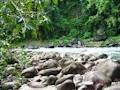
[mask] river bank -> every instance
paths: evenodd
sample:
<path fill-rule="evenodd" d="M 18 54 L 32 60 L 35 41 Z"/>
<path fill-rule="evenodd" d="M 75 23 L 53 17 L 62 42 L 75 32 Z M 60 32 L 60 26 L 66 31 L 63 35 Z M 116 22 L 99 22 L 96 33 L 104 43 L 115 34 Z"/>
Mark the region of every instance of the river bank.
<path fill-rule="evenodd" d="M 45 41 L 41 40 L 23 40 L 16 42 L 12 43 L 11 48 L 15 48 L 22 47 L 22 48 L 27 47 L 31 47 L 32 46 L 36 48 L 41 47 L 47 47 L 51 46 L 58 47 L 56 46 L 67 47 L 65 46 L 70 47 L 71 45 L 72 47 L 71 42 L 73 43 L 77 43 L 77 41 L 81 41 L 78 43 L 81 44 L 80 42 L 82 42 L 82 47 L 109 47 L 111 44 L 111 48 L 113 44 L 113 48 L 116 44 L 116 47 L 118 47 L 117 44 L 119 44 L 120 40 L 120 36 L 116 36 L 114 37 L 110 37 L 108 38 L 104 41 L 93 41 L 92 38 L 88 39 L 83 39 L 77 38 L 79 39 L 75 41 L 74 42 L 75 38 L 67 37 L 62 37 L 58 39 L 44 40 Z M 75 47 L 75 46 L 76 45 L 72 46 Z M 80 45 L 79 47 L 81 47 Z"/>
<path fill-rule="evenodd" d="M 12 57 L 15 56 L 13 60 L 12 58 L 12 63 L 10 62 L 5 69 L 6 74 L 5 72 L 4 78 L 1 82 L 1 86 L 2 90 L 10 90 L 8 89 L 17 90 L 117 90 L 111 88 L 116 88 L 120 89 L 119 85 L 120 81 L 120 72 L 120 68 L 119 57 L 116 59 L 112 57 L 116 55 L 117 54 L 115 53 L 120 54 L 119 50 L 120 50 L 119 48 L 40 48 L 38 49 L 14 49 L 12 52 Z M 114 54 L 113 55 L 113 56 L 110 55 Z"/>

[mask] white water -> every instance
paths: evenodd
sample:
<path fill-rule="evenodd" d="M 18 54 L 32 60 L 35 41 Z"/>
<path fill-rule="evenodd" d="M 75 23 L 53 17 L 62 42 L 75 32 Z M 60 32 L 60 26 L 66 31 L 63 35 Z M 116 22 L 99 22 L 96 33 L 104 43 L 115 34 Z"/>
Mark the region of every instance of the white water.
<path fill-rule="evenodd" d="M 112 58 L 115 59 L 120 60 L 120 47 L 114 47 L 106 48 L 108 47 L 102 48 L 95 48 L 97 47 L 91 48 L 69 48 L 63 47 L 61 48 L 57 47 L 55 48 L 46 48 L 32 49 L 23 49 L 24 51 L 33 52 L 56 52 L 63 53 L 78 54 L 94 54 L 98 55 L 103 53 L 108 55 Z M 20 49 L 12 49 L 15 50 L 22 50 Z"/>

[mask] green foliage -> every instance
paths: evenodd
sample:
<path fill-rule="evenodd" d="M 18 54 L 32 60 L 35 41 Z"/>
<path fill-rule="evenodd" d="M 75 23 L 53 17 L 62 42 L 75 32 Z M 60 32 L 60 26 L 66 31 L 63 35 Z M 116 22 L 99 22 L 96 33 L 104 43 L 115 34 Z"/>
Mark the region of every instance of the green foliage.
<path fill-rule="evenodd" d="M 111 36 L 111 34 L 114 35 L 119 34 L 119 26 L 116 24 L 120 23 L 119 19 L 118 19 L 120 11 L 119 12 L 120 2 L 117 0 L 86 0 L 88 1 L 87 8 L 89 11 L 90 9 L 90 13 L 89 18 L 86 24 L 91 26 L 92 28 L 92 30 L 96 30 L 100 28 L 104 29 L 108 36 Z M 92 12 L 96 12 L 97 13 L 92 13 Z M 116 4 L 115 2 L 117 2 L 117 6 Z M 93 7 L 96 9 L 91 8 Z"/>
<path fill-rule="evenodd" d="M 0 29 L 0 38 L 5 39 L 3 40 L 7 39 L 9 41 L 13 41 L 21 38 L 24 39 L 43 39 L 58 38 L 65 35 L 71 35 L 70 33 L 74 30 L 76 30 L 76 35 L 72 35 L 73 37 L 77 37 L 77 36 L 87 38 L 91 37 L 95 33 L 96 33 L 98 29 L 102 29 L 106 32 L 108 36 L 115 35 L 119 33 L 120 33 L 119 26 L 120 22 L 119 15 L 120 11 L 119 10 L 120 4 L 119 0 L 79 0 L 61 0 L 13 0 L 2 0 L 5 2 L 0 2 Z"/>

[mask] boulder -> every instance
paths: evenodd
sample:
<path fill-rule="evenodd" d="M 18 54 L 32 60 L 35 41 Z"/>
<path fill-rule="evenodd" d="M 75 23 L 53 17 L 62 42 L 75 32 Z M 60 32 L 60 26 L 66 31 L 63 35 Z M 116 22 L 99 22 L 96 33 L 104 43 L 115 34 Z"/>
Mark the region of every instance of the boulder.
<path fill-rule="evenodd" d="M 43 68 L 46 69 L 57 67 L 58 67 L 58 62 L 56 60 L 50 59 L 49 60 L 43 63 Z"/>
<path fill-rule="evenodd" d="M 95 56 L 90 54 L 89 56 L 90 58 L 89 57 L 88 62 L 95 61 L 97 60 L 97 57 Z"/>
<path fill-rule="evenodd" d="M 22 71 L 22 75 L 26 77 L 27 78 L 31 78 L 37 75 L 37 69 L 34 67 L 31 67 L 27 68 Z"/>
<path fill-rule="evenodd" d="M 48 60 L 49 59 L 60 60 L 61 58 L 59 53 L 55 52 L 46 52 L 48 53 L 43 53 L 41 57 L 41 59 L 47 59 Z"/>
<path fill-rule="evenodd" d="M 63 68 L 71 64 L 72 62 L 73 64 L 73 58 L 72 60 L 69 58 L 64 58 L 59 61 L 59 65 Z"/>
<path fill-rule="evenodd" d="M 94 70 L 102 73 L 108 77 L 109 77 L 113 80 L 118 79 L 120 79 L 120 64 L 118 64 L 118 63 L 111 60 L 107 60 L 103 62 L 98 64 L 94 69 Z"/>
<path fill-rule="evenodd" d="M 42 70 L 37 74 L 41 75 L 46 76 L 52 75 L 56 75 L 60 73 L 59 72 L 61 71 L 61 68 L 49 68 L 51 69 L 46 69 Z"/>
<path fill-rule="evenodd" d="M 60 84 L 65 81 L 69 79 L 70 80 L 72 80 L 74 75 L 73 74 L 69 74 L 67 75 L 63 75 L 63 77 L 59 78 L 56 82 L 55 84 L 57 85 Z"/>
<path fill-rule="evenodd" d="M 110 85 L 111 81 L 111 80 L 107 75 L 106 77 L 103 73 L 96 71 L 88 71 L 90 72 L 86 72 L 83 76 L 83 81 L 87 82 L 85 81 L 93 82 L 93 88 L 96 90 L 100 90 L 98 89 L 104 86 Z"/>
<path fill-rule="evenodd" d="M 78 74 L 77 74 L 73 77 L 73 81 L 76 87 L 80 86 L 79 85 L 79 83 L 81 83 L 83 79 L 82 75 Z"/>
<path fill-rule="evenodd" d="M 56 76 L 52 75 L 49 76 L 47 81 L 48 85 L 55 85 L 55 83 L 58 78 Z"/>
<path fill-rule="evenodd" d="M 86 69 L 82 64 L 75 62 L 73 63 L 72 63 L 64 68 L 62 69 L 62 73 L 65 74 L 83 74 L 84 73 Z"/>
<path fill-rule="evenodd" d="M 41 55 L 37 54 L 33 55 L 35 54 L 31 55 L 30 60 L 30 62 L 29 63 L 35 66 L 37 66 L 38 65 L 41 58 Z"/>
<path fill-rule="evenodd" d="M 95 63 L 94 62 L 90 62 L 88 63 L 87 63 L 84 65 L 87 70 L 91 70 L 94 65 L 95 67 Z"/>
<path fill-rule="evenodd" d="M 50 59 L 49 60 L 39 63 L 36 67 L 38 71 L 45 69 L 56 68 L 58 67 L 58 62 L 56 60 Z"/>
<path fill-rule="evenodd" d="M 75 90 L 75 86 L 73 82 L 71 81 L 73 80 L 67 80 L 65 81 L 61 84 L 57 85 L 57 90 Z"/>
<path fill-rule="evenodd" d="M 83 61 L 87 62 L 90 57 L 89 55 L 84 55 L 82 58 Z"/>
<path fill-rule="evenodd" d="M 98 56 L 97 59 L 103 59 L 108 58 L 108 55 L 106 54 L 102 54 Z"/>
<path fill-rule="evenodd" d="M 15 81 L 11 82 L 7 82 L 2 85 L 2 90 L 15 90 L 19 88 L 20 87 L 20 83 Z"/>

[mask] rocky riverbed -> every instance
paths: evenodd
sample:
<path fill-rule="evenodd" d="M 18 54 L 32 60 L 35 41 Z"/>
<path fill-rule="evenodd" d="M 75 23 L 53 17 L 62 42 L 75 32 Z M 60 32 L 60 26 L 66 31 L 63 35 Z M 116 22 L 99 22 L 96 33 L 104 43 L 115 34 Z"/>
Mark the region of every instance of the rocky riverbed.
<path fill-rule="evenodd" d="M 94 53 L 72 53 L 68 52 L 64 53 L 52 51 L 48 52 L 41 51 L 37 52 L 27 51 L 27 56 L 29 59 L 29 61 L 25 63 L 29 63 L 29 65 L 25 66 L 24 64 L 22 68 L 18 66 L 17 66 L 19 62 L 17 62 L 17 61 L 9 65 L 8 66 L 6 69 L 6 78 L 5 80 L 1 80 L 1 89 L 4 90 L 120 90 L 120 63 L 118 60 L 112 59 L 110 58 L 109 54 L 103 53 L 96 54 Z M 15 78 L 13 73 L 15 69 L 16 69 L 20 70 L 21 74 L 19 75 L 23 77 L 22 79 L 21 77 L 22 83 L 17 83 L 20 81 L 15 81 Z M 12 52 L 15 53 L 16 53 L 16 51 Z"/>

